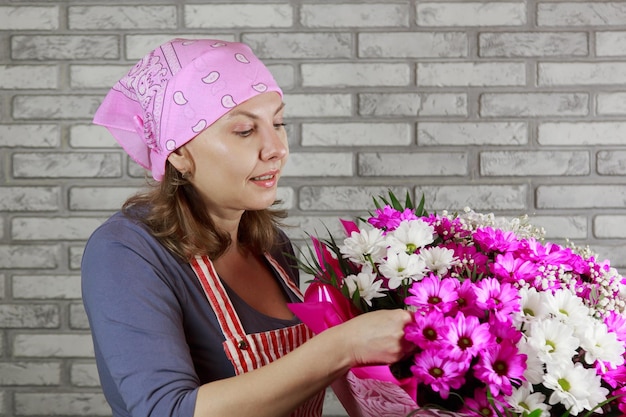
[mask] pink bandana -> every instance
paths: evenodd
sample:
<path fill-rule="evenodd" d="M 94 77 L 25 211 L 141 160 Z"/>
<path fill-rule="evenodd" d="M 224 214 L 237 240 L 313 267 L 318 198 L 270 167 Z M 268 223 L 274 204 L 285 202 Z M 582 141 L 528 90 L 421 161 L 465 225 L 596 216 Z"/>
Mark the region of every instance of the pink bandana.
<path fill-rule="evenodd" d="M 261 93 L 269 91 L 277 92 L 282 96 L 282 92 L 269 71 L 245 44 L 214 40 L 197 40 L 173 39 L 151 52 L 134 66 L 110 91 L 95 114 L 93 122 L 106 127 L 129 155 L 142 166 L 151 171 L 154 179 L 160 181 L 163 177 L 166 160 L 170 153 L 189 141 L 237 105 Z"/>

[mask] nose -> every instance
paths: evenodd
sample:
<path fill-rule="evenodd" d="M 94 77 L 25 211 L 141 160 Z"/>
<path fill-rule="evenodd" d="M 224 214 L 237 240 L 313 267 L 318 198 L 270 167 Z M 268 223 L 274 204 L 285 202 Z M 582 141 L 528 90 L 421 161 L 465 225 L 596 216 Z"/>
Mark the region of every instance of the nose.
<path fill-rule="evenodd" d="M 288 147 L 288 143 L 286 133 L 284 127 L 276 128 L 273 124 L 265 129 L 264 130 L 262 136 L 262 145 L 260 153 L 261 159 L 265 161 L 276 160 L 281 160 L 287 156 L 289 152 Z"/>

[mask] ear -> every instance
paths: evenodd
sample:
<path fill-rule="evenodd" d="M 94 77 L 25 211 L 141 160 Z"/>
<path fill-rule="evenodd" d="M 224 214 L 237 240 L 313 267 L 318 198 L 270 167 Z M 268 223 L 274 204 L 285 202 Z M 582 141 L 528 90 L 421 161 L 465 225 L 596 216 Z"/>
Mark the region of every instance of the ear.
<path fill-rule="evenodd" d="M 178 171 L 182 174 L 185 175 L 192 173 L 193 168 L 194 164 L 189 151 L 183 146 L 171 152 L 168 158 L 168 162 Z"/>

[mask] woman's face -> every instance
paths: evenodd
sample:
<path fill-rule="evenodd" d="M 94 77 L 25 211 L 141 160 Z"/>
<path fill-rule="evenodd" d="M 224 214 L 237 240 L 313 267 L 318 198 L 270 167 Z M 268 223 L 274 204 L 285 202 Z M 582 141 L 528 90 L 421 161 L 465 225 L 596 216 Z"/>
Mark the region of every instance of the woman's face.
<path fill-rule="evenodd" d="M 267 92 L 258 95 L 238 105 L 170 156 L 169 160 L 179 171 L 188 173 L 189 181 L 197 188 L 212 216 L 216 217 L 231 218 L 240 216 L 244 210 L 257 210 L 267 208 L 275 201 L 278 179 L 288 156 L 288 143 L 283 121 L 283 103 L 280 96 L 274 92 Z"/>

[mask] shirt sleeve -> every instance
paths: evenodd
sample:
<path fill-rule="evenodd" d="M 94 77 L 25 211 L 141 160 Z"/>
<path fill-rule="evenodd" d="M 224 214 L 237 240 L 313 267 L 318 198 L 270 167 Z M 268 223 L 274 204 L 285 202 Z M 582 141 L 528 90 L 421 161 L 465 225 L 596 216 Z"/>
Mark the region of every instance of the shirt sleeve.
<path fill-rule="evenodd" d="M 127 409 L 120 415 L 145 416 L 180 416 L 191 417 L 194 410 L 199 380 L 195 372 L 184 332 L 180 294 L 173 288 L 178 268 L 164 260 L 167 251 L 148 238 L 147 232 L 138 227 L 132 228 L 126 223 L 121 226 L 114 223 L 98 229 L 90 239 L 85 249 L 82 264 L 82 284 L 83 300 L 91 328 L 99 371 L 110 376 L 105 383 L 112 385 L 103 390 L 112 406 Z"/>

